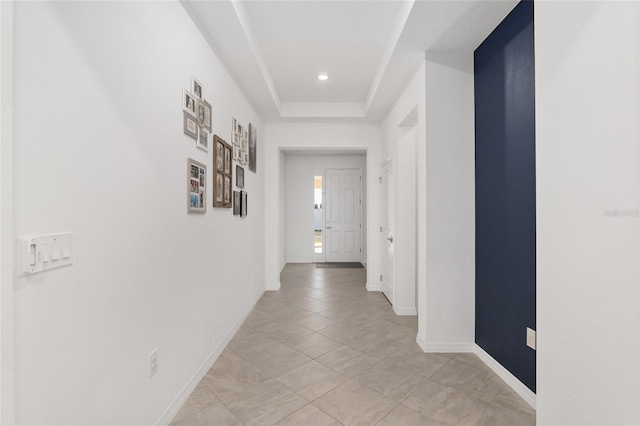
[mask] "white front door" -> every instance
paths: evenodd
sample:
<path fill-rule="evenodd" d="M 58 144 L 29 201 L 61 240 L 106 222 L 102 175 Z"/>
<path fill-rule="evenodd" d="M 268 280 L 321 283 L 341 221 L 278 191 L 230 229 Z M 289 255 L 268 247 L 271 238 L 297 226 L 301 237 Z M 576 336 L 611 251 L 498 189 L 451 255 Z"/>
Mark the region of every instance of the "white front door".
<path fill-rule="evenodd" d="M 393 203 L 394 199 L 393 186 L 393 163 L 390 159 L 383 166 L 381 170 L 381 217 L 380 238 L 382 250 L 381 251 L 381 272 L 380 283 L 382 292 L 393 305 L 393 233 L 392 229 L 393 219 Z"/>
<path fill-rule="evenodd" d="M 327 169 L 325 182 L 326 194 L 325 204 L 326 236 L 326 262 L 361 262 L 361 171 L 357 169 Z"/>

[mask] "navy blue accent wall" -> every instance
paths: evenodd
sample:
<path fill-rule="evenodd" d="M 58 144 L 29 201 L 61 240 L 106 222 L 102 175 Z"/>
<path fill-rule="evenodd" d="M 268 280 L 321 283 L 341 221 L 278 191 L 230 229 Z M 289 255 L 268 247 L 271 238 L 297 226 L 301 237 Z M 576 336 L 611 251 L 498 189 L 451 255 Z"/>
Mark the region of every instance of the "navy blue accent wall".
<path fill-rule="evenodd" d="M 476 343 L 492 356 L 535 393 L 536 385 L 535 351 L 526 346 L 526 327 L 536 328 L 535 180 L 534 51 L 533 2 L 523 0 L 475 51 L 476 218 Z"/>

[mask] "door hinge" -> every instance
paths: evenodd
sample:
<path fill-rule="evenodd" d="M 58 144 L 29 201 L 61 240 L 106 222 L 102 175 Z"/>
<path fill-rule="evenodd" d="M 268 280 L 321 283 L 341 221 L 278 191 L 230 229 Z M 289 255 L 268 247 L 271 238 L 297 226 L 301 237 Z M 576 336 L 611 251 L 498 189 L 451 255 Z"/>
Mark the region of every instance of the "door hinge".
<path fill-rule="evenodd" d="M 382 183 L 382 177 L 377 178 L 379 179 L 379 183 Z"/>
<path fill-rule="evenodd" d="M 383 228 L 384 227 L 380 226 L 380 232 L 383 232 Z"/>
<path fill-rule="evenodd" d="M 384 276 L 380 275 L 380 281 L 383 281 L 383 277 Z"/>

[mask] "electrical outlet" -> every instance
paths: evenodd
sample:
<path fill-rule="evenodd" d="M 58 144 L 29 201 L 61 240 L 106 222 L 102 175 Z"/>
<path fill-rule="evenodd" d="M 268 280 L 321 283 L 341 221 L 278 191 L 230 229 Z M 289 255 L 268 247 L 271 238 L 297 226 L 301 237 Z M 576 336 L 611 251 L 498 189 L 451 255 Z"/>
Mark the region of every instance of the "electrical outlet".
<path fill-rule="evenodd" d="M 526 342 L 527 346 L 534 350 L 536 350 L 536 331 L 528 327 L 526 329 Z"/>
<path fill-rule="evenodd" d="M 152 377 L 157 373 L 158 369 L 158 349 L 153 350 L 149 355 L 150 369 L 150 373 L 149 377 L 151 378 Z"/>

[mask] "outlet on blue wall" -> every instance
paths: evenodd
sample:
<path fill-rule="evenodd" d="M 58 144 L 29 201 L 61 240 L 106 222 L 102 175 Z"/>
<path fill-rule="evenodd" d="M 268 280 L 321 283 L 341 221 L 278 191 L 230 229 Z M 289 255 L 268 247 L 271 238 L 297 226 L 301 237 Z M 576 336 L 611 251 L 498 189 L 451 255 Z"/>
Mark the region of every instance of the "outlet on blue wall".
<path fill-rule="evenodd" d="M 536 293 L 535 140 L 533 1 L 522 1 L 475 51 L 476 213 L 476 343 L 499 362 L 535 393 L 536 386 L 535 351 L 526 345 L 526 326 L 536 330 Z"/>

